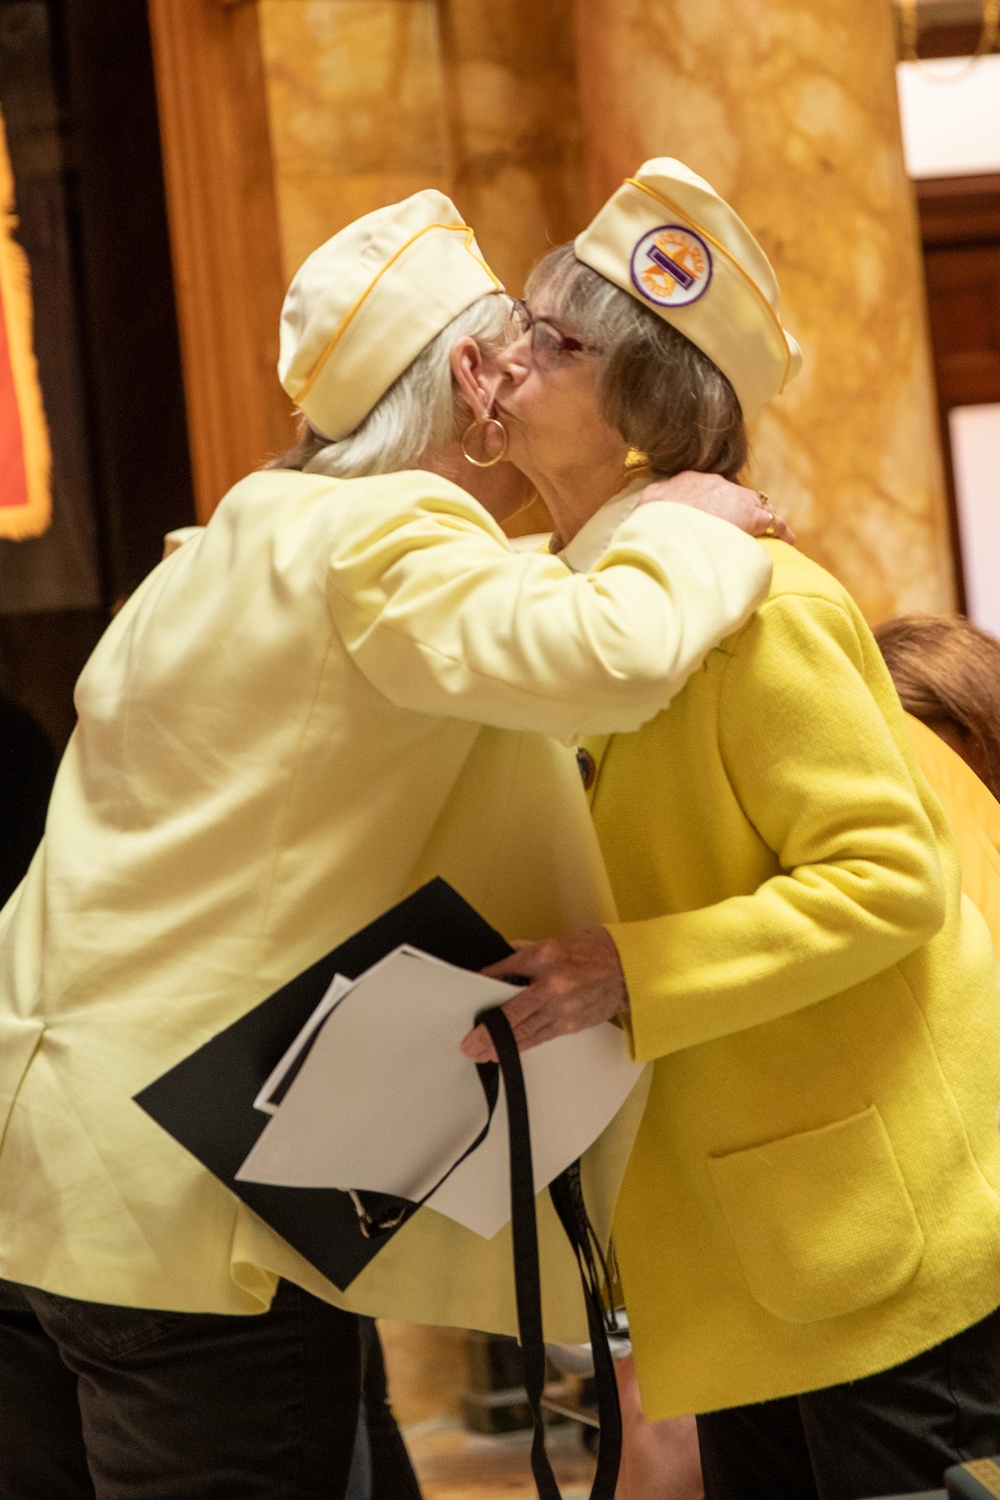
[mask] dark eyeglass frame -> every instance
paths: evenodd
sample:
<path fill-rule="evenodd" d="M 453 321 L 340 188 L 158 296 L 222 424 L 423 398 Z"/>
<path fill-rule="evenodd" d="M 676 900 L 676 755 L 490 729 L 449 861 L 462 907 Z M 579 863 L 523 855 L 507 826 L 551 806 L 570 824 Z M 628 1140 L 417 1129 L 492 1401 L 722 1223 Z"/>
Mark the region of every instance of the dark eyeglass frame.
<path fill-rule="evenodd" d="M 547 358 L 554 362 L 565 353 L 585 353 L 598 355 L 603 352 L 595 346 L 586 344 L 572 336 L 564 333 L 552 319 L 533 314 L 524 299 L 514 299 L 511 311 L 511 322 L 519 329 L 518 338 L 530 334 L 532 354 L 542 362 Z M 536 331 L 542 327 L 552 340 L 547 346 L 540 346 L 536 338 Z"/>

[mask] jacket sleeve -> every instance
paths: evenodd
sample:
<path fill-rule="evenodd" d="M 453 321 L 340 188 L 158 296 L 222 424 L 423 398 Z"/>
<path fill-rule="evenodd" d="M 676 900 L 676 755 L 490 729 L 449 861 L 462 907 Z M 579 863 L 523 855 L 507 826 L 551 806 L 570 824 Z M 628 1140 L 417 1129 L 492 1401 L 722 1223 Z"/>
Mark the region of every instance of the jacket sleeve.
<path fill-rule="evenodd" d="M 774 856 L 778 871 L 754 891 L 693 911 L 608 927 L 620 953 L 630 996 L 632 1042 L 637 1059 L 647 1060 L 784 1016 L 863 982 L 897 962 L 935 935 L 944 920 L 943 879 L 934 834 L 910 770 L 863 673 L 864 655 L 858 630 L 847 610 L 832 601 L 783 596 L 766 603 L 732 647 L 721 687 L 719 734 L 725 768 L 744 813 Z"/>
<path fill-rule="evenodd" d="M 358 498 L 337 533 L 328 573 L 330 607 L 340 636 L 360 670 L 394 705 L 426 713 L 464 718 L 512 730 L 543 732 L 571 743 L 582 734 L 633 730 L 666 706 L 713 647 L 744 622 L 768 590 L 771 566 L 765 550 L 735 527 L 689 508 L 664 502 L 642 507 L 618 529 L 611 547 L 589 574 L 574 574 L 551 554 L 515 552 L 486 512 L 455 486 L 443 485 L 436 496 L 409 474 L 388 493 Z"/>

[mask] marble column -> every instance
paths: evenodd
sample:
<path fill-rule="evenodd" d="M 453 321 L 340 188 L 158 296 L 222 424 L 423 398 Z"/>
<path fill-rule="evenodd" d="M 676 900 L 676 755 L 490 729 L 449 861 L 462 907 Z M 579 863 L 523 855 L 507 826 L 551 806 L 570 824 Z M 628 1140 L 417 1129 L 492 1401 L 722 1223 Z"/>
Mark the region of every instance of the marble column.
<path fill-rule="evenodd" d="M 928 342 L 922 265 L 912 192 L 903 168 L 894 81 L 894 47 L 889 0 L 661 0 L 653 7 L 638 0 L 576 0 L 577 45 L 591 207 L 596 207 L 644 158 L 674 155 L 707 178 L 739 211 L 771 257 L 781 284 L 785 319 L 804 348 L 803 374 L 765 412 L 753 432 L 753 482 L 766 490 L 798 531 L 801 547 L 847 584 L 873 623 L 901 611 L 953 609 L 954 586 Z"/>
<path fill-rule="evenodd" d="M 440 0 L 442 55 L 452 171 L 451 196 L 474 227 L 485 254 L 511 293 L 519 296 L 530 268 L 546 250 L 573 237 L 588 219 L 582 140 L 573 40 L 573 0 L 464 0 Z M 551 530 L 551 521 L 540 498 L 504 528 L 513 536 Z"/>
<path fill-rule="evenodd" d="M 586 218 L 580 117 L 577 107 L 572 0 L 511 0 L 502 7 L 474 0 L 259 0 L 258 12 L 267 88 L 276 187 L 285 269 L 289 277 L 313 247 L 358 215 L 430 185 L 448 192 L 475 227 L 483 250 L 512 290 L 519 291 L 530 265 L 548 246 L 574 234 Z"/>
<path fill-rule="evenodd" d="M 450 191 L 453 175 L 436 0 L 259 0 L 258 12 L 267 91 L 278 215 L 286 280 L 320 243 L 358 216 L 429 186 Z"/>
<path fill-rule="evenodd" d="M 316 245 L 358 216 L 430 185 L 448 193 L 475 229 L 484 253 L 511 291 L 519 295 L 530 266 L 548 247 L 575 235 L 587 216 L 573 37 L 573 0 L 511 0 L 499 8 L 490 0 L 258 0 L 257 11 L 266 86 L 279 232 L 286 281 Z M 548 517 L 539 503 L 510 526 L 513 533 L 548 529 Z"/>
<path fill-rule="evenodd" d="M 573 38 L 573 0 L 508 0 L 500 6 L 493 0 L 441 0 L 440 9 L 446 108 L 449 122 L 453 197 L 475 228 L 483 250 L 507 286 L 518 295 L 533 262 L 548 249 L 576 234 L 588 217 Z"/>

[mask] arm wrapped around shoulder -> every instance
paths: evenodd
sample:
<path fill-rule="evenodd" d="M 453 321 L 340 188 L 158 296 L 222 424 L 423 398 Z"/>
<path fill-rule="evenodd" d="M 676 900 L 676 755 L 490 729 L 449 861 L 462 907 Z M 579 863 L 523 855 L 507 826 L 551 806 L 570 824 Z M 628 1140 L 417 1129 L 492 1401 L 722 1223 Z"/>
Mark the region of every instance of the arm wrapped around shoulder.
<path fill-rule="evenodd" d="M 767 591 L 772 567 L 764 549 L 734 527 L 685 507 L 657 504 L 644 507 L 620 528 L 610 548 L 588 574 L 574 574 L 549 553 L 516 554 L 486 512 L 462 490 L 428 475 L 381 476 L 363 493 L 358 480 L 329 561 L 329 600 L 337 631 L 358 667 L 397 707 L 469 719 L 517 731 L 540 731 L 571 742 L 583 734 L 635 729 L 667 705 L 714 646 L 743 623 Z"/>
<path fill-rule="evenodd" d="M 905 724 L 866 628 L 845 604 L 808 596 L 783 595 L 768 601 L 728 650 L 719 696 L 719 744 L 727 776 L 744 818 L 773 854 L 776 873 L 753 890 L 695 910 L 609 928 L 621 955 L 630 996 L 635 1056 L 644 1060 L 769 1021 L 861 984 L 931 939 L 945 921 L 944 887 L 936 840 L 904 750 Z"/>

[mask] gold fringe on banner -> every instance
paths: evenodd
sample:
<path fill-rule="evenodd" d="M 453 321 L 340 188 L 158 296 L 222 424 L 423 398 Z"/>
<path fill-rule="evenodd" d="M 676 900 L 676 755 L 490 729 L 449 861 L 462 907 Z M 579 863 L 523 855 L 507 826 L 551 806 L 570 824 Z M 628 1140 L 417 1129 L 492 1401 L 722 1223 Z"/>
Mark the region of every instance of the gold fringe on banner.
<path fill-rule="evenodd" d="M 7 351 L 0 350 L 0 359 L 9 362 L 10 380 L 0 368 L 0 397 L 16 402 L 17 425 L 20 431 L 20 463 L 16 464 L 4 454 L 1 472 L 7 477 L 23 469 L 24 485 L 5 495 L 0 492 L 0 537 L 17 540 L 39 535 L 48 527 L 51 515 L 51 456 L 48 431 L 33 345 L 33 312 L 29 261 L 23 249 L 12 236 L 18 224 L 14 201 L 14 185 L 3 118 L 0 112 L 0 298 Z"/>

